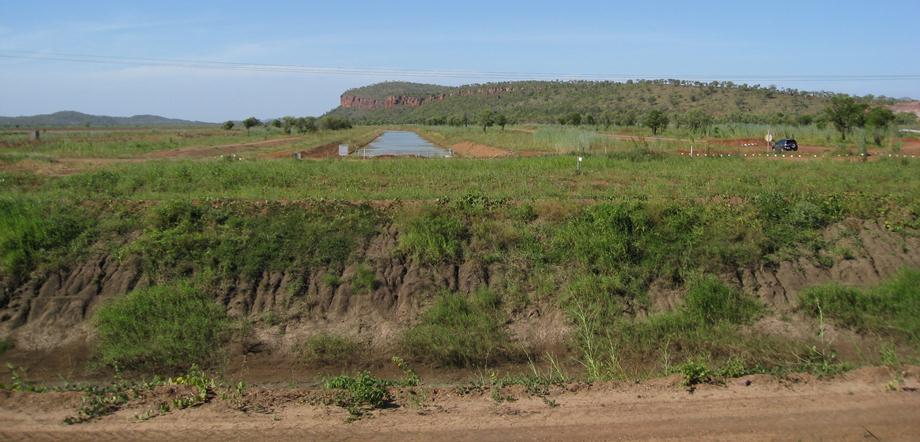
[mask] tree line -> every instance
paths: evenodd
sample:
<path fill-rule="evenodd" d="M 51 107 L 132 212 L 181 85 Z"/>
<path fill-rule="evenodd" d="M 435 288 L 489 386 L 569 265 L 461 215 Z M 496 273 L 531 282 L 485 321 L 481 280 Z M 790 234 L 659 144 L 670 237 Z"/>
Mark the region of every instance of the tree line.
<path fill-rule="evenodd" d="M 906 125 L 917 123 L 917 116 L 907 112 L 896 113 L 886 107 L 869 105 L 846 95 L 837 95 L 830 98 L 829 104 L 823 111 L 816 114 L 787 114 L 779 113 L 766 119 L 718 118 L 701 110 L 692 110 L 680 113 L 668 112 L 658 109 L 653 109 L 643 113 L 636 110 L 624 110 L 601 113 L 598 117 L 590 113 L 572 112 L 564 114 L 556 119 L 557 124 L 573 126 L 593 126 L 608 129 L 612 126 L 623 127 L 645 127 L 651 130 L 654 135 L 673 124 L 677 129 L 685 128 L 695 133 L 706 133 L 712 125 L 719 123 L 744 123 L 801 126 L 815 125 L 822 129 L 831 124 L 838 131 L 843 141 L 856 128 L 870 128 L 874 142 L 880 145 L 884 134 L 893 124 Z M 486 110 L 473 119 L 467 114 L 459 116 L 429 118 L 419 123 L 436 126 L 442 125 L 461 126 L 480 125 L 485 132 L 488 127 L 499 126 L 504 130 L 505 126 L 514 123 L 502 113 Z"/>
<path fill-rule="evenodd" d="M 264 121 L 254 117 L 249 117 L 239 122 L 239 125 L 246 129 L 247 135 L 252 128 L 258 127 L 275 128 L 280 129 L 287 134 L 291 134 L 295 131 L 300 134 L 311 133 L 320 130 L 339 130 L 352 128 L 353 124 L 350 119 L 340 116 L 331 115 L 320 118 L 312 117 L 299 117 L 287 116 L 277 119 L 273 119 Z M 222 124 L 223 129 L 230 131 L 237 126 L 237 122 L 229 120 Z"/>

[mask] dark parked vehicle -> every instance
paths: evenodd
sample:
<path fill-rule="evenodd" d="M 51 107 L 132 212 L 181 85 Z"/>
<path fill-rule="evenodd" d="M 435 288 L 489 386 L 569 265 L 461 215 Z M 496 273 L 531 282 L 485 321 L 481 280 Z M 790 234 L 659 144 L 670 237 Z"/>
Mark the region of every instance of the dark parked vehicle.
<path fill-rule="evenodd" d="M 795 139 L 782 139 L 773 143 L 773 151 L 797 151 L 798 147 L 797 143 Z"/>

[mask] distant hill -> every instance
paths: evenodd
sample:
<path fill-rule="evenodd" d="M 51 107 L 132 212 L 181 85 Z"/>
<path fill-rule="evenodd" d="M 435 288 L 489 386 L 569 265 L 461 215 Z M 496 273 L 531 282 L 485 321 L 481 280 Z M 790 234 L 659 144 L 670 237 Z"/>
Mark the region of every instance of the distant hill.
<path fill-rule="evenodd" d="M 625 114 L 640 115 L 654 109 L 673 114 L 701 111 L 721 121 L 749 122 L 789 122 L 806 115 L 815 115 L 822 112 L 833 92 L 813 92 L 721 82 L 704 83 L 675 80 L 639 80 L 623 82 L 573 81 L 529 81 L 477 84 L 455 87 L 399 82 L 386 82 L 346 91 L 341 97 L 340 106 L 327 114 L 348 117 L 362 123 L 421 123 L 433 119 L 447 120 L 465 117 L 473 120 L 486 109 L 499 112 L 516 122 L 556 122 L 561 117 L 574 112 L 602 121 L 605 116 L 612 119 Z M 899 101 L 884 97 L 860 98 L 878 104 L 891 105 Z"/>
<path fill-rule="evenodd" d="M 93 115 L 72 111 L 62 111 L 57 113 L 29 116 L 7 117 L 0 117 L 0 127 L 75 127 L 79 126 L 100 127 L 145 126 L 180 126 L 213 124 L 204 122 L 176 119 L 172 119 L 154 115 L 137 115 L 129 117 L 118 117 Z"/>

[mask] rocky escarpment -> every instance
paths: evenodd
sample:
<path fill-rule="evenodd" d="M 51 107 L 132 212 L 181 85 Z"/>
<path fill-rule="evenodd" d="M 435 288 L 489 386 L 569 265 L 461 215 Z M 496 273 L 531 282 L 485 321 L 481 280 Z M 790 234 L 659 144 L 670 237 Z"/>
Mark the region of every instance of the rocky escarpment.
<path fill-rule="evenodd" d="M 494 86 L 490 87 L 484 87 L 462 88 L 449 93 L 438 94 L 419 96 L 397 95 L 391 95 L 381 99 L 354 95 L 347 92 L 341 96 L 340 102 L 341 108 L 352 109 L 372 110 L 377 109 L 389 109 L 402 106 L 403 107 L 415 108 L 429 103 L 441 101 L 449 97 L 481 95 L 486 96 L 492 96 L 511 92 L 516 89 L 512 86 Z"/>
<path fill-rule="evenodd" d="M 399 233 L 395 226 L 382 227 L 360 254 L 361 260 L 336 271 L 328 268 L 294 269 L 282 272 L 265 272 L 255 277 L 224 280 L 211 291 L 233 317 L 248 319 L 255 325 L 249 348 L 291 349 L 306 336 L 320 331 L 354 335 L 377 347 L 391 344 L 399 332 L 413 323 L 435 295 L 447 291 L 470 293 L 484 287 L 503 293 L 516 286 L 510 269 L 499 263 L 485 264 L 475 256 L 458 263 L 427 265 L 397 252 Z M 151 284 L 156 276 L 146 274 L 137 259 L 127 258 L 119 260 L 107 255 L 95 255 L 68 267 L 35 273 L 24 284 L 7 288 L 6 301 L 0 311 L 0 336 L 11 337 L 21 350 L 51 350 L 64 345 L 85 343 L 93 337 L 89 319 L 103 301 Z M 725 280 L 762 299 L 778 311 L 790 311 L 800 290 L 811 285 L 834 281 L 848 284 L 871 285 L 888 278 L 904 267 L 920 267 L 920 238 L 888 231 L 879 223 L 849 219 L 823 232 L 830 249 L 842 251 L 824 266 L 807 257 L 738 270 L 733 274 L 723 275 Z M 534 348 L 561 344 L 567 332 L 567 321 L 553 298 L 514 305 L 509 328 L 518 340 Z M 681 302 L 682 290 L 655 283 L 648 292 L 652 311 L 672 308 Z M 353 284 L 360 272 L 373 272 L 373 283 L 370 287 Z"/>

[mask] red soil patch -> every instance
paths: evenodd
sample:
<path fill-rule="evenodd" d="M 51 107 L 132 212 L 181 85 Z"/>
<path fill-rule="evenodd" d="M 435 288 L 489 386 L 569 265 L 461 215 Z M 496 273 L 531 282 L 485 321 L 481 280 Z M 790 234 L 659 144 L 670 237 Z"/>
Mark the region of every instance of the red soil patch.
<path fill-rule="evenodd" d="M 901 141 L 902 142 L 901 151 L 902 154 L 913 155 L 920 155 L 920 139 L 912 138 L 902 138 Z"/>
<path fill-rule="evenodd" d="M 512 152 L 507 150 L 481 144 L 472 143 L 467 141 L 455 144 L 451 147 L 454 153 L 462 157 L 487 158 L 503 157 L 512 155 Z"/>
<path fill-rule="evenodd" d="M 299 151 L 302 159 L 341 158 L 338 151 L 339 143 L 337 142 L 333 142 L 307 150 Z M 294 157 L 298 152 L 275 152 L 266 156 L 277 159 Z"/>

